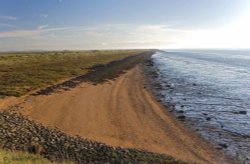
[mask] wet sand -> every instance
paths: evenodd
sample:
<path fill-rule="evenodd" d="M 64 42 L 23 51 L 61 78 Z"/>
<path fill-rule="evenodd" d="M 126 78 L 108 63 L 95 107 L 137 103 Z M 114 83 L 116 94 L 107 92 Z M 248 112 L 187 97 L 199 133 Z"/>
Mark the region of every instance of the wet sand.
<path fill-rule="evenodd" d="M 50 127 L 59 129 L 71 135 L 78 135 L 85 138 L 105 143 L 109 145 L 130 148 L 137 148 L 159 153 L 164 153 L 185 161 L 201 163 L 218 163 L 223 157 L 216 155 L 216 151 L 208 144 L 174 118 L 158 103 L 144 87 L 144 82 L 140 67 L 137 66 L 123 74 L 115 80 L 101 84 L 95 85 L 84 83 L 70 90 L 56 93 L 46 96 L 28 96 L 21 105 L 20 112 L 29 118 Z"/>

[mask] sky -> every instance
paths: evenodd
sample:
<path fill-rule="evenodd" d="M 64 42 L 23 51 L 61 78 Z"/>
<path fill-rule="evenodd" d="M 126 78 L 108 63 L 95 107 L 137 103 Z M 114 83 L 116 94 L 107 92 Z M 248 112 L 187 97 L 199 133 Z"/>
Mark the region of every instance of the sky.
<path fill-rule="evenodd" d="M 0 51 L 44 50 L 74 50 L 97 49 L 120 49 L 143 48 L 158 48 L 162 49 L 173 48 L 228 48 L 232 49 L 239 48 L 250 48 L 250 0 L 0 0 Z"/>

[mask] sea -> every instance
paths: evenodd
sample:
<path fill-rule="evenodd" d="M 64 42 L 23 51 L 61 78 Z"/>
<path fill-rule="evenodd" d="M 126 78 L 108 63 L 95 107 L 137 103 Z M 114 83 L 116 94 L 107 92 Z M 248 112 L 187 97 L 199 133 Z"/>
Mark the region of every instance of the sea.
<path fill-rule="evenodd" d="M 250 163 L 250 50 L 158 50 L 152 57 L 152 61 L 157 69 L 158 75 L 157 79 L 161 86 L 160 94 L 164 104 L 171 104 L 173 108 L 172 112 L 191 128 L 208 141 L 214 144 L 215 148 L 220 149 L 236 159 L 240 160 L 241 163 Z"/>

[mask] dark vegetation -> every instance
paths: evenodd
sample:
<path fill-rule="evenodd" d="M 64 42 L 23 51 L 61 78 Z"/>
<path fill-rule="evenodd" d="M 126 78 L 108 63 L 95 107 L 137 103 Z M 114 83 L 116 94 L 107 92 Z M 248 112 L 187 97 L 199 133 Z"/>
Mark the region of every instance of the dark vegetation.
<path fill-rule="evenodd" d="M 108 80 L 113 79 L 117 77 L 122 73 L 127 70 L 133 67 L 137 64 L 150 58 L 152 54 L 152 51 L 145 51 L 147 52 L 142 52 L 135 55 L 133 55 L 126 57 L 122 59 L 113 61 L 107 64 L 99 64 L 92 66 L 94 67 L 89 68 L 89 72 L 85 74 L 76 77 L 58 84 L 52 85 L 48 87 L 42 89 L 31 95 L 47 95 L 53 92 L 58 89 L 67 90 L 74 87 L 79 84 L 83 82 L 89 82 L 93 84 L 96 84 L 104 82 Z"/>

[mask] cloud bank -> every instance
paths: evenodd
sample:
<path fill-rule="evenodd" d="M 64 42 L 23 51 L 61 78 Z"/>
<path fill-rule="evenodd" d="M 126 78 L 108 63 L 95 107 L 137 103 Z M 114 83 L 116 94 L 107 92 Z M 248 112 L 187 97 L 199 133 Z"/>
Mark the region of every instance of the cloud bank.
<path fill-rule="evenodd" d="M 0 39 L 6 41 L 1 43 L 2 50 L 6 50 L 10 48 L 8 45 L 8 41 L 13 41 L 11 48 L 19 50 L 23 50 L 30 49 L 28 50 L 45 49 L 101 49 L 124 48 L 151 48 L 164 46 L 174 44 L 179 41 L 179 38 L 185 37 L 188 32 L 183 30 L 175 29 L 168 25 L 161 25 L 143 24 L 139 25 L 123 24 L 105 24 L 107 25 L 85 26 L 59 27 L 54 28 L 47 25 L 43 25 L 39 26 L 35 29 L 29 30 L 17 30 L 4 32 L 0 32 Z"/>
<path fill-rule="evenodd" d="M 15 30 L 0 32 L 0 51 L 23 50 L 62 50 L 69 49 L 67 50 L 76 49 L 118 49 L 141 48 L 156 48 L 160 49 L 171 48 L 249 48 L 250 38 L 250 32 L 249 34 L 250 24 L 245 20 L 250 19 L 250 13 L 238 21 L 225 28 L 215 30 L 197 29 L 185 30 L 177 28 L 170 24 L 109 24 L 90 26 L 80 26 L 58 27 L 52 27 L 47 24 L 41 25 L 34 29 L 28 30 Z"/>

